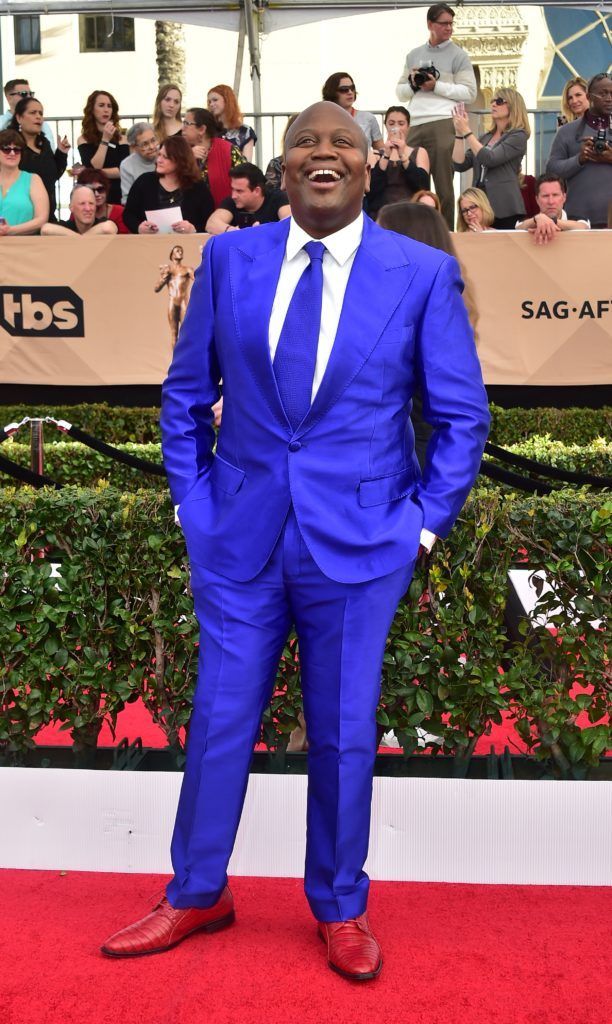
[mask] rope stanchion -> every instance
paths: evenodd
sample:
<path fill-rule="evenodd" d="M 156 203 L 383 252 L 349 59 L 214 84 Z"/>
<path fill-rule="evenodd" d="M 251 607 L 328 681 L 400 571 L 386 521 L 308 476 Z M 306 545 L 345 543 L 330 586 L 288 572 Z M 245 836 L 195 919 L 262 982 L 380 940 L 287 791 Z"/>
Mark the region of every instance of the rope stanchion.
<path fill-rule="evenodd" d="M 612 477 L 563 470 L 511 452 L 488 441 L 484 452 L 497 460 L 549 479 L 581 486 L 586 485 L 602 488 L 612 487 Z M 143 473 L 166 477 L 166 472 L 163 465 L 130 454 L 104 442 L 66 421 L 47 416 L 45 420 L 70 437 L 97 452 Z M 482 459 L 480 474 L 495 481 L 532 494 L 549 494 L 558 489 L 544 480 L 538 480 L 504 469 L 488 459 Z M 0 468 L 11 475 L 34 486 L 51 486 L 59 488 L 63 485 L 43 475 L 24 468 L 6 459 L 0 459 Z M 11 423 L 0 429 L 0 444 L 31 420 L 26 416 L 20 423 Z"/>
<path fill-rule="evenodd" d="M 37 488 L 48 486 L 58 490 L 64 486 L 51 478 L 43 474 L 39 474 L 26 467 L 20 465 L 0 455 L 0 471 L 22 482 Z"/>
<path fill-rule="evenodd" d="M 47 421 L 53 423 L 61 430 L 77 441 L 98 452 L 141 472 L 166 477 L 166 472 L 163 465 L 131 455 L 94 437 L 65 421 L 58 421 L 48 416 Z"/>
<path fill-rule="evenodd" d="M 501 468 L 488 460 L 482 459 L 479 473 L 497 482 L 504 483 L 515 488 L 529 493 L 538 494 L 549 494 L 553 492 L 557 489 L 544 481 L 532 480 Z"/>
<path fill-rule="evenodd" d="M 20 422 L 12 422 L 4 426 L 4 428 L 0 428 L 0 444 L 5 441 L 24 426 L 30 423 L 30 417 L 24 417 Z"/>
<path fill-rule="evenodd" d="M 612 477 L 602 476 L 565 470 L 545 464 L 511 452 L 488 441 L 485 446 L 485 452 L 502 462 L 522 468 L 548 478 L 580 485 L 588 484 L 599 488 L 612 487 Z"/>

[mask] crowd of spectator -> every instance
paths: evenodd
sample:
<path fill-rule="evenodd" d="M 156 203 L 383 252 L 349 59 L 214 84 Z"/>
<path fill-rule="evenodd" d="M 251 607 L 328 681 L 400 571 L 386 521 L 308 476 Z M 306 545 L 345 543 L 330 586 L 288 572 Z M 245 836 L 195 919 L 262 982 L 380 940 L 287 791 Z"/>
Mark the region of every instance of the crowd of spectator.
<path fill-rule="evenodd" d="M 428 39 L 408 53 L 396 90 L 399 104 L 387 107 L 382 128 L 375 114 L 356 108 L 357 90 L 353 77 L 343 70 L 329 75 L 322 88 L 322 98 L 344 107 L 361 127 L 370 146 L 371 184 L 363 205 L 368 214 L 382 223 L 384 209 L 408 201 L 440 210 L 450 230 L 480 232 L 517 229 L 531 233 L 537 245 L 549 243 L 562 231 L 608 227 L 612 205 L 612 76 L 603 72 L 587 82 L 579 76 L 568 80 L 563 91 L 558 126 L 545 171 L 536 182 L 522 174 L 531 129 L 524 100 L 514 88 L 498 88 L 490 103 L 490 128 L 477 131 L 470 107 L 476 98 L 478 78 L 466 52 L 452 41 L 454 11 L 447 3 L 435 3 L 427 12 Z M 181 89 L 172 82 L 159 88 L 150 121 L 136 122 L 124 133 L 116 99 L 108 90 L 95 90 L 87 97 L 77 146 L 80 160 L 68 170 L 75 182 L 67 220 L 56 223 L 56 183 L 66 170 L 70 144 L 66 137 L 56 140 L 44 116 L 44 109 L 26 79 L 14 78 L 3 87 L 8 109 L 0 118 L 0 235 L 113 233 L 204 232 L 215 234 L 289 217 L 291 211 L 282 186 L 282 151 L 270 161 L 264 174 L 255 161 L 256 133 L 244 121 L 235 93 L 222 83 L 208 90 L 206 106 L 184 107 Z M 455 214 L 453 181 L 455 172 L 472 171 L 472 184 L 459 195 Z"/>

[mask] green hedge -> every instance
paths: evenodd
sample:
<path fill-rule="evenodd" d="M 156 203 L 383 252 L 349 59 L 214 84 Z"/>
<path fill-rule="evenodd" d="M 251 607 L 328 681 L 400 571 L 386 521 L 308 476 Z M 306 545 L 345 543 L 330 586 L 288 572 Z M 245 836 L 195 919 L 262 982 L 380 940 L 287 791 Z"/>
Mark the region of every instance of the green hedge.
<path fill-rule="evenodd" d="M 378 718 L 381 729 L 394 728 L 406 755 L 417 750 L 419 728 L 440 738 L 426 746 L 464 759 L 505 711 L 513 715 L 533 756 L 551 765 L 558 776 L 581 777 L 612 744 L 611 728 L 601 720 L 611 709 L 607 633 L 589 624 L 609 616 L 612 527 L 612 502 L 595 493 L 573 491 L 535 500 L 481 488 L 469 499 L 448 541 L 439 541 L 429 562 L 418 570 L 394 622 L 387 645 Z M 104 718 L 114 723 L 125 702 L 141 696 L 174 747 L 179 748 L 179 732 L 188 720 L 197 658 L 197 631 L 193 616 L 184 543 L 167 495 L 152 491 L 124 495 L 111 487 L 89 490 L 68 487 L 60 491 L 0 490 L 0 632 L 5 650 L 0 669 L 0 744 L 6 761 L 16 763 L 42 725 L 54 721 L 71 730 L 77 751 L 93 747 Z M 556 633 L 540 627 L 511 642 L 504 626 L 508 569 L 514 564 L 545 570 L 554 592 L 541 594 L 539 606 L 551 614 Z M 285 649 L 275 695 L 262 724 L 262 737 L 270 749 L 283 749 L 300 712 L 299 663 L 294 640 Z M 51 576 L 51 562 L 61 561 L 60 580 Z M 585 713 L 590 728 L 579 729 L 576 718 Z"/>
<path fill-rule="evenodd" d="M 167 490 L 165 477 L 142 473 L 96 452 L 79 443 L 63 441 L 45 448 L 45 473 L 60 483 L 78 486 L 96 486 L 103 481 L 123 491 L 135 491 L 145 488 Z M 509 446 L 510 451 L 559 468 L 609 476 L 612 471 L 612 443 L 599 439 L 583 446 L 573 445 L 538 437 L 526 442 Z M 116 446 L 121 450 L 155 463 L 161 463 L 161 450 L 159 444 L 138 445 L 129 443 Z M 1 447 L 0 452 L 21 465 L 30 466 L 30 450 L 28 445 L 10 439 Z M 0 478 L 6 483 L 10 483 L 10 477 L 0 474 Z"/>
<path fill-rule="evenodd" d="M 526 441 L 535 436 L 549 436 L 554 439 L 569 444 L 583 445 L 599 437 L 612 439 L 612 408 L 606 407 L 600 409 L 572 408 L 563 409 L 549 408 L 524 409 L 520 408 L 506 409 L 491 404 L 490 409 L 492 417 L 490 439 L 494 443 L 503 446 Z"/>
<path fill-rule="evenodd" d="M 64 420 L 100 439 L 110 444 L 130 442 L 141 443 L 160 442 L 159 421 L 159 409 L 155 407 L 126 407 L 110 406 L 105 403 L 74 405 L 10 405 L 0 406 L 0 426 L 4 427 L 10 422 L 19 422 L 25 417 L 44 417 L 49 415 L 59 420 Z M 51 425 L 45 425 L 45 443 L 53 443 L 64 440 L 66 436 Z M 23 428 L 24 434 L 20 433 L 20 439 L 27 435 L 27 428 Z"/>
<path fill-rule="evenodd" d="M 501 446 L 526 440 L 535 435 L 546 435 L 569 444 L 584 444 L 598 437 L 610 438 L 612 434 L 612 408 L 592 410 L 580 408 L 558 409 L 551 408 L 529 409 L 505 409 L 492 405 L 491 440 Z M 0 406 L 0 426 L 19 421 L 25 416 L 41 416 L 52 415 L 58 419 L 65 419 L 89 433 L 111 444 L 130 442 L 146 443 L 159 441 L 159 410 L 155 408 L 134 408 L 112 407 L 102 403 L 70 406 Z M 62 440 L 63 435 L 50 426 L 44 430 L 46 443 Z"/>
<path fill-rule="evenodd" d="M 102 480 L 123 491 L 134 491 L 144 488 L 167 491 L 168 487 L 166 477 L 141 472 L 94 451 L 80 443 L 71 441 L 62 441 L 52 445 L 45 446 L 44 465 L 46 475 L 63 484 L 86 487 L 97 486 Z M 116 446 L 121 450 L 157 464 L 161 464 L 161 448 L 159 443 L 139 444 L 129 443 Z M 23 466 L 30 466 L 30 445 L 8 440 L 0 448 L 0 454 Z M 6 484 L 9 480 L 8 475 L 0 474 L 0 480 Z"/>

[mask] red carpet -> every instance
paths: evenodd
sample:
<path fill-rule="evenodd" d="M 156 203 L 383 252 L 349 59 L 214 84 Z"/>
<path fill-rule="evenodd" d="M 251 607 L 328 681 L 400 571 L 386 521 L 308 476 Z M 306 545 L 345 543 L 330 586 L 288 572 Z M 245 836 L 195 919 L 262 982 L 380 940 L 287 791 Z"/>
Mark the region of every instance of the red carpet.
<path fill-rule="evenodd" d="M 126 706 L 118 717 L 115 741 L 107 722 L 102 726 L 98 746 L 113 746 L 126 736 L 130 744 L 137 737 L 141 737 L 145 747 L 161 748 L 167 745 L 165 736 L 162 729 L 154 723 L 149 712 L 142 702 L 139 700 Z M 488 754 L 492 746 L 496 753 L 502 753 L 507 744 L 512 754 L 520 754 L 525 752 L 526 746 L 515 731 L 513 718 L 504 713 L 504 724 L 492 726 L 490 735 L 480 738 L 476 748 L 476 754 Z M 59 731 L 58 725 L 49 725 L 40 730 L 36 737 L 36 743 L 46 745 L 69 746 L 72 742 L 69 731 Z"/>
<path fill-rule="evenodd" d="M 149 910 L 164 881 L 160 876 L 13 871 L 0 871 L 0 895 L 3 924 L 0 945 L 0 1018 L 3 1024 L 202 1024 L 395 1024 L 609 1024 L 612 1019 L 612 972 L 610 965 L 612 890 L 601 888 L 375 883 L 371 898 L 371 919 L 385 951 L 385 965 L 379 980 L 361 985 L 346 982 L 327 968 L 322 947 L 297 879 L 234 879 L 238 919 L 234 927 L 213 936 L 198 935 L 167 954 L 130 961 L 111 961 L 99 955 L 97 947 L 108 934 Z"/>

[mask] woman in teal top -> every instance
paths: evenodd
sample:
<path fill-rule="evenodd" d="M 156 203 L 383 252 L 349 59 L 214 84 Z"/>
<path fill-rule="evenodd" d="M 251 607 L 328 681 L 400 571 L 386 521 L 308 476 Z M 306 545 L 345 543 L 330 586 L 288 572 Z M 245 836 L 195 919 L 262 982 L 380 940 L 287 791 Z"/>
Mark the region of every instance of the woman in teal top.
<path fill-rule="evenodd" d="M 19 134 L 12 130 L 0 131 L 0 236 L 30 234 L 39 233 L 41 226 L 47 221 L 49 213 L 49 199 L 43 183 L 39 176 L 20 170 L 20 161 L 24 144 Z"/>

